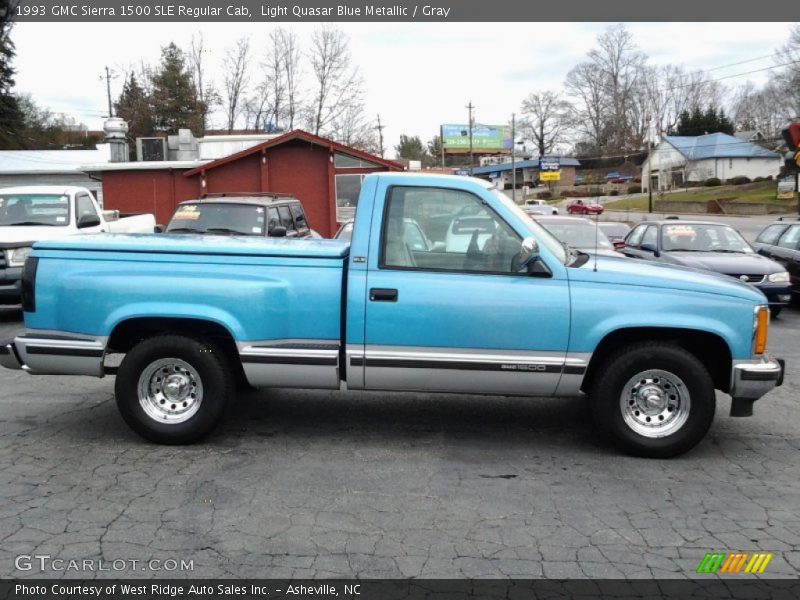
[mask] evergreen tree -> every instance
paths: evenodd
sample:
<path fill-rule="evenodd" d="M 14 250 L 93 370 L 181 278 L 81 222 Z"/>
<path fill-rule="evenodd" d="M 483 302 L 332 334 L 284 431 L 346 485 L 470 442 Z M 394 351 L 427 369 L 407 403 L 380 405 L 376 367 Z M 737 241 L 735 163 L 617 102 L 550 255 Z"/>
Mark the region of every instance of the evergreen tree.
<path fill-rule="evenodd" d="M 399 159 L 412 160 L 423 160 L 427 154 L 423 144 L 418 136 L 408 136 L 403 133 L 400 137 L 400 143 L 395 148 L 396 155 Z"/>
<path fill-rule="evenodd" d="M 154 125 L 152 99 L 146 91 L 139 83 L 133 72 L 126 80 L 121 93 L 115 105 L 116 115 L 128 122 L 129 130 L 128 137 L 132 139 L 152 136 L 154 132 Z"/>
<path fill-rule="evenodd" d="M 12 63 L 15 53 L 14 45 L 10 38 L 10 34 L 13 27 L 13 19 L 19 0 L 6 0 L 5 7 L 0 7 L 0 149 L 14 149 L 24 147 L 24 142 L 22 133 L 23 125 L 23 118 L 17 99 L 12 92 L 15 82 L 14 78 L 15 72 Z"/>
<path fill-rule="evenodd" d="M 198 91 L 195 87 L 186 65 L 184 54 L 173 42 L 162 49 L 161 63 L 157 72 L 153 77 L 153 113 L 155 129 L 170 134 L 176 134 L 180 128 L 190 128 L 195 135 L 203 135 L 204 131 L 203 118 L 205 107 L 198 97 Z"/>

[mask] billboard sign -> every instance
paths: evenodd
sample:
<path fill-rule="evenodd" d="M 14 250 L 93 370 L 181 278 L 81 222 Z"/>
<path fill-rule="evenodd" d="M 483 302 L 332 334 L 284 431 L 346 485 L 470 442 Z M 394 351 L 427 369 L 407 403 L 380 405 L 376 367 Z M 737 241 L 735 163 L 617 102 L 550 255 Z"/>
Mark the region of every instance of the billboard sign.
<path fill-rule="evenodd" d="M 472 130 L 472 144 L 473 152 L 481 153 L 510 151 L 512 146 L 511 139 L 511 126 L 474 124 Z M 470 146 L 470 127 L 466 124 L 444 124 L 440 127 L 444 153 L 462 153 L 469 152 Z"/>

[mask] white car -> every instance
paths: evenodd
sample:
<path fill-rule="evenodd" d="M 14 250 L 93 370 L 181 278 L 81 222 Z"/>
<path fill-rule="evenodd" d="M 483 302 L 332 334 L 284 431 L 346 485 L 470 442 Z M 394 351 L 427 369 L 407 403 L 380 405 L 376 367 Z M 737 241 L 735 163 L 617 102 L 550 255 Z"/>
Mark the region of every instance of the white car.
<path fill-rule="evenodd" d="M 20 303 L 22 268 L 35 242 L 56 239 L 76 234 L 105 232 L 120 233 L 155 233 L 155 218 L 151 213 L 120 218 L 117 211 L 103 211 L 87 188 L 71 186 L 21 186 L 0 189 L 0 305 L 11 305 Z"/>
<path fill-rule="evenodd" d="M 547 201 L 540 199 L 531 199 L 527 200 L 523 209 L 530 214 L 547 214 L 558 215 L 559 211 L 557 207 L 550 205 Z"/>

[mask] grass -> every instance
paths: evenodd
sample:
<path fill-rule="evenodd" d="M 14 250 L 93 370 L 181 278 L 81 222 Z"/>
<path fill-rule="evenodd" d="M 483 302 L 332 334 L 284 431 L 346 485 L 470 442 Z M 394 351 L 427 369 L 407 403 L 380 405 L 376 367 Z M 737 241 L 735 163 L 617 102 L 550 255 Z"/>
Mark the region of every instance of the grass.
<path fill-rule="evenodd" d="M 768 181 L 734 186 L 728 185 L 675 192 L 664 195 L 663 200 L 673 202 L 706 202 L 716 200 L 731 200 L 746 203 L 769 203 L 784 206 L 789 209 L 795 205 L 792 199 L 780 200 L 776 199 L 776 183 Z M 605 203 L 605 207 L 610 210 L 648 210 L 648 199 L 647 194 Z M 654 204 L 658 199 L 658 195 L 654 193 L 653 200 Z"/>

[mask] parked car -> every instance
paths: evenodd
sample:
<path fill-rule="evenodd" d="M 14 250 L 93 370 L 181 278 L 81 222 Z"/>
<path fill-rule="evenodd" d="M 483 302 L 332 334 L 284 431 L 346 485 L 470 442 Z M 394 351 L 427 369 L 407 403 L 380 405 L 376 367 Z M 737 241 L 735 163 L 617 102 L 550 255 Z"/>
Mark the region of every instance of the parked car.
<path fill-rule="evenodd" d="M 640 223 L 625 238 L 625 247 L 620 250 L 629 257 L 644 259 L 709 270 L 738 279 L 755 287 L 767 296 L 773 316 L 777 316 L 791 299 L 789 274 L 782 265 L 756 253 L 738 231 L 727 225 L 711 222 L 673 220 Z"/>
<path fill-rule="evenodd" d="M 540 212 L 532 212 L 529 214 L 549 214 L 558 215 L 560 210 L 556 207 L 551 205 L 546 201 L 542 199 L 530 199 L 525 202 L 523 209 L 527 212 L 539 209 L 542 211 Z"/>
<path fill-rule="evenodd" d="M 596 214 L 602 214 L 604 211 L 604 207 L 597 203 L 584 203 L 582 199 L 577 199 L 567 205 L 567 212 L 570 214 L 579 214 L 583 215 Z"/>
<path fill-rule="evenodd" d="M 800 218 L 785 218 L 768 225 L 758 236 L 753 245 L 758 253 L 780 263 L 789 273 L 792 292 L 796 297 L 800 297 Z"/>
<path fill-rule="evenodd" d="M 736 280 L 699 271 L 570 252 L 544 228 L 488 182 L 467 177 L 377 172 L 364 177 L 351 241 L 197 236 L 86 236 L 40 243 L 27 260 L 23 275 L 25 331 L 0 344 L 0 365 L 37 375 L 91 375 L 99 377 L 115 371 L 114 395 L 123 418 L 137 433 L 155 442 L 177 444 L 199 440 L 218 424 L 234 396 L 234 382 L 239 376 L 255 387 L 285 387 L 372 390 L 571 397 L 587 391 L 598 428 L 628 453 L 654 457 L 674 456 L 690 449 L 704 437 L 715 415 L 715 388 L 732 395 L 731 415 L 751 416 L 753 403 L 782 382 L 783 363 L 766 352 L 770 312 L 761 292 Z M 416 250 L 406 240 L 405 225 L 410 218 L 427 231 L 428 219 L 450 213 L 449 231 L 459 236 L 457 245 Z M 125 354 L 119 366 L 105 367 L 107 353 Z M 464 249 L 459 237 L 472 229 Z"/>
<path fill-rule="evenodd" d="M 164 233 L 177 234 L 198 234 L 231 235 L 266 237 L 319 237 L 310 228 L 302 205 L 298 199 L 290 195 L 266 193 L 239 195 L 231 194 L 209 195 L 199 199 L 180 202 Z"/>
<path fill-rule="evenodd" d="M 616 252 L 613 244 L 601 229 L 592 221 L 582 217 L 556 216 L 540 216 L 535 219 L 560 241 L 572 248 L 583 252 L 623 258 L 621 254 Z"/>
<path fill-rule="evenodd" d="M 616 248 L 620 248 L 624 246 L 624 240 L 631 228 L 627 223 L 614 221 L 600 221 L 599 226 L 609 239 Z"/>
<path fill-rule="evenodd" d="M 0 189 L 0 305 L 16 305 L 20 303 L 22 267 L 36 242 L 61 238 L 72 235 L 104 232 L 123 233 L 155 233 L 155 217 L 151 214 L 120 216 L 119 211 L 103 211 L 91 192 L 87 188 L 72 186 L 21 186 Z"/>

